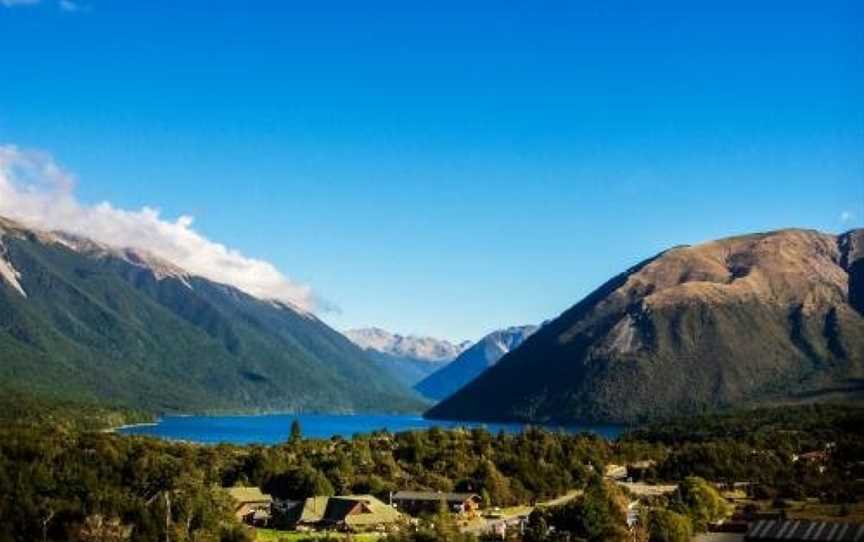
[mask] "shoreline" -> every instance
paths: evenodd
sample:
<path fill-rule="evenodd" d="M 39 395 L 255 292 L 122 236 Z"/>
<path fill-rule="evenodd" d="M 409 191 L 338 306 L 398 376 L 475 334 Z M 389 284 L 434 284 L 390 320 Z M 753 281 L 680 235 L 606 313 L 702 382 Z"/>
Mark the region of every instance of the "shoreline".
<path fill-rule="evenodd" d="M 287 438 L 288 419 L 299 419 L 305 438 L 328 439 L 338 436 L 349 438 L 359 434 L 368 434 L 382 430 L 393 433 L 429 430 L 436 427 L 446 430 L 484 428 L 491 433 L 519 433 L 532 426 L 523 422 L 479 422 L 467 420 L 432 420 L 416 414 L 323 414 L 319 413 L 309 414 L 290 413 L 276 414 L 243 414 L 235 413 L 231 415 L 163 415 L 154 422 L 128 424 L 103 431 L 128 436 L 137 435 L 150 436 L 169 441 L 208 445 L 224 442 L 240 445 L 253 444 L 268 445 L 277 444 Z M 592 433 L 608 440 L 614 440 L 626 431 L 626 427 L 615 424 L 567 425 L 534 426 L 546 431 L 570 433 Z M 168 423 L 164 430 L 146 429 Z M 122 429 L 141 427 L 145 429 L 127 432 Z M 281 417 L 285 418 L 271 423 L 266 418 Z M 200 418 L 196 421 L 184 422 L 184 418 Z M 259 421 L 252 418 L 264 419 Z"/>
<path fill-rule="evenodd" d="M 137 427 L 154 426 L 158 425 L 161 421 L 161 419 L 151 422 L 143 422 L 137 423 L 125 424 L 118 426 L 107 428 L 100 431 L 103 433 L 116 433 L 121 430 L 124 429 Z"/>

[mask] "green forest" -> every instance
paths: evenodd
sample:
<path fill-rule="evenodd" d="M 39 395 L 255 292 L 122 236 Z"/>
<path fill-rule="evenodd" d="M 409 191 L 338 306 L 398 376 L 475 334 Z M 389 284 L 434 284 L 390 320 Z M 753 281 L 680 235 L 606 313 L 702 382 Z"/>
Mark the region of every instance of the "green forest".
<path fill-rule="evenodd" d="M 814 497 L 826 502 L 853 503 L 864 493 L 860 480 L 864 453 L 864 409 L 830 405 L 761 410 L 687 419 L 634 429 L 613 442 L 591 434 L 565 434 L 529 427 L 519 434 L 493 434 L 485 430 L 431 430 L 393 434 L 383 431 L 352 438 L 305 439 L 297 426 L 285 443 L 273 446 L 202 445 L 119 435 L 103 430 L 118 423 L 141 420 L 144 414 L 73 403 L 51 404 L 19 397 L 14 406 L 4 404 L 0 437 L 0 541 L 66 540 L 199 541 L 253 540 L 254 534 L 235 520 L 224 487 L 254 485 L 278 498 L 299 499 L 315 495 L 372 494 L 386 501 L 390 492 L 405 488 L 477 492 L 489 507 L 529 504 L 581 488 L 585 493 L 563 506 L 533 512 L 523 540 L 566 540 L 626 540 L 623 518 L 628 500 L 625 490 L 600 478 L 607 464 L 654 460 L 641 475 L 648 480 L 679 482 L 678 492 L 643 509 L 638 536 L 644 540 L 681 540 L 727 511 L 713 483 L 751 482 L 750 491 L 771 499 Z M 390 536 L 394 540 L 470 540 L 443 517 Z M 816 450 L 830 450 L 822 472 L 806 462 L 792 460 L 793 455 Z"/>

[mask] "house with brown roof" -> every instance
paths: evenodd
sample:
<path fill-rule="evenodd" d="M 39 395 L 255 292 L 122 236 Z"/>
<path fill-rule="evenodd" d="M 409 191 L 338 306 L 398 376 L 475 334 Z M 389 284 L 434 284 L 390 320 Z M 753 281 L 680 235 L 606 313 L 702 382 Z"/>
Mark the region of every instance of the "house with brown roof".
<path fill-rule="evenodd" d="M 262 492 L 258 487 L 233 487 L 225 489 L 234 501 L 235 505 L 235 515 L 241 521 L 250 525 L 261 526 L 265 526 L 269 524 L 271 516 L 271 509 L 273 501 L 271 496 Z"/>
<path fill-rule="evenodd" d="M 450 512 L 468 515 L 473 515 L 481 506 L 482 500 L 480 496 L 474 493 L 453 493 L 422 491 L 399 491 L 392 496 L 392 501 L 398 510 L 415 516 L 419 515 L 436 513 L 443 502 Z"/>

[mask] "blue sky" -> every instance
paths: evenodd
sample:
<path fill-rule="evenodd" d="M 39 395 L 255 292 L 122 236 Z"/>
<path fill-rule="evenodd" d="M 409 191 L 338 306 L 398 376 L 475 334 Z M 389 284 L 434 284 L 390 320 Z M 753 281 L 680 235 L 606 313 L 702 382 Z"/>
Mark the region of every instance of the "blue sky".
<path fill-rule="evenodd" d="M 0 0 L 0 142 L 43 151 L 77 176 L 76 196 L 84 205 L 107 201 L 120 209 L 158 208 L 167 220 L 191 214 L 201 235 L 273 264 L 337 308 L 321 315 L 338 328 L 369 325 L 454 339 L 475 338 L 500 326 L 536 322 L 555 316 L 616 272 L 666 247 L 739 233 L 795 226 L 839 232 L 864 223 L 864 3 L 858 2 L 446 2 L 329 2 L 184 0 L 179 2 Z"/>

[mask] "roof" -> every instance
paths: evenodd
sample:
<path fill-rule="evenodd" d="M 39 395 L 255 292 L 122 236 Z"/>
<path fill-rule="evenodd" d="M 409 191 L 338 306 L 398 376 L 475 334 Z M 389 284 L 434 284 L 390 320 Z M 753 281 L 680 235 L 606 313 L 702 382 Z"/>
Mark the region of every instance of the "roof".
<path fill-rule="evenodd" d="M 330 500 L 352 499 L 362 502 L 362 511 L 345 516 L 344 520 L 347 525 L 360 528 L 374 525 L 398 522 L 403 517 L 398 511 L 376 498 L 370 495 L 356 495 L 358 496 L 338 497 Z"/>
<path fill-rule="evenodd" d="M 265 494 L 257 487 L 233 487 L 231 488 L 226 488 L 227 491 L 232 498 L 240 504 L 251 503 L 268 503 L 272 502 L 272 496 Z"/>
<path fill-rule="evenodd" d="M 818 542 L 864 542 L 864 524 L 794 520 L 761 520 L 753 523 L 747 531 L 746 540 L 751 541 L 788 541 L 792 542 L 804 540 Z"/>
<path fill-rule="evenodd" d="M 373 496 L 369 495 L 347 495 L 349 496 L 321 497 L 308 498 L 304 501 L 289 512 L 294 517 L 293 522 L 298 523 L 313 524 L 321 522 L 334 523 L 342 522 L 353 527 L 361 527 L 399 521 L 402 517 L 399 512 Z"/>
<path fill-rule="evenodd" d="M 439 502 L 443 500 L 449 502 L 463 502 L 470 499 L 480 499 L 479 495 L 472 493 L 451 493 L 424 491 L 399 491 L 392 496 L 394 500 L 434 501 Z"/>
<path fill-rule="evenodd" d="M 325 496 L 321 496 L 306 499 L 297 503 L 289 509 L 286 515 L 291 522 L 296 523 L 314 524 L 322 520 L 324 516 L 328 503 L 329 497 Z"/>
<path fill-rule="evenodd" d="M 352 498 L 341 498 L 335 497 L 328 500 L 327 507 L 324 516 L 324 521 L 335 523 L 345 521 L 348 516 L 353 513 L 360 513 L 365 512 L 366 508 L 361 500 L 357 500 Z"/>

